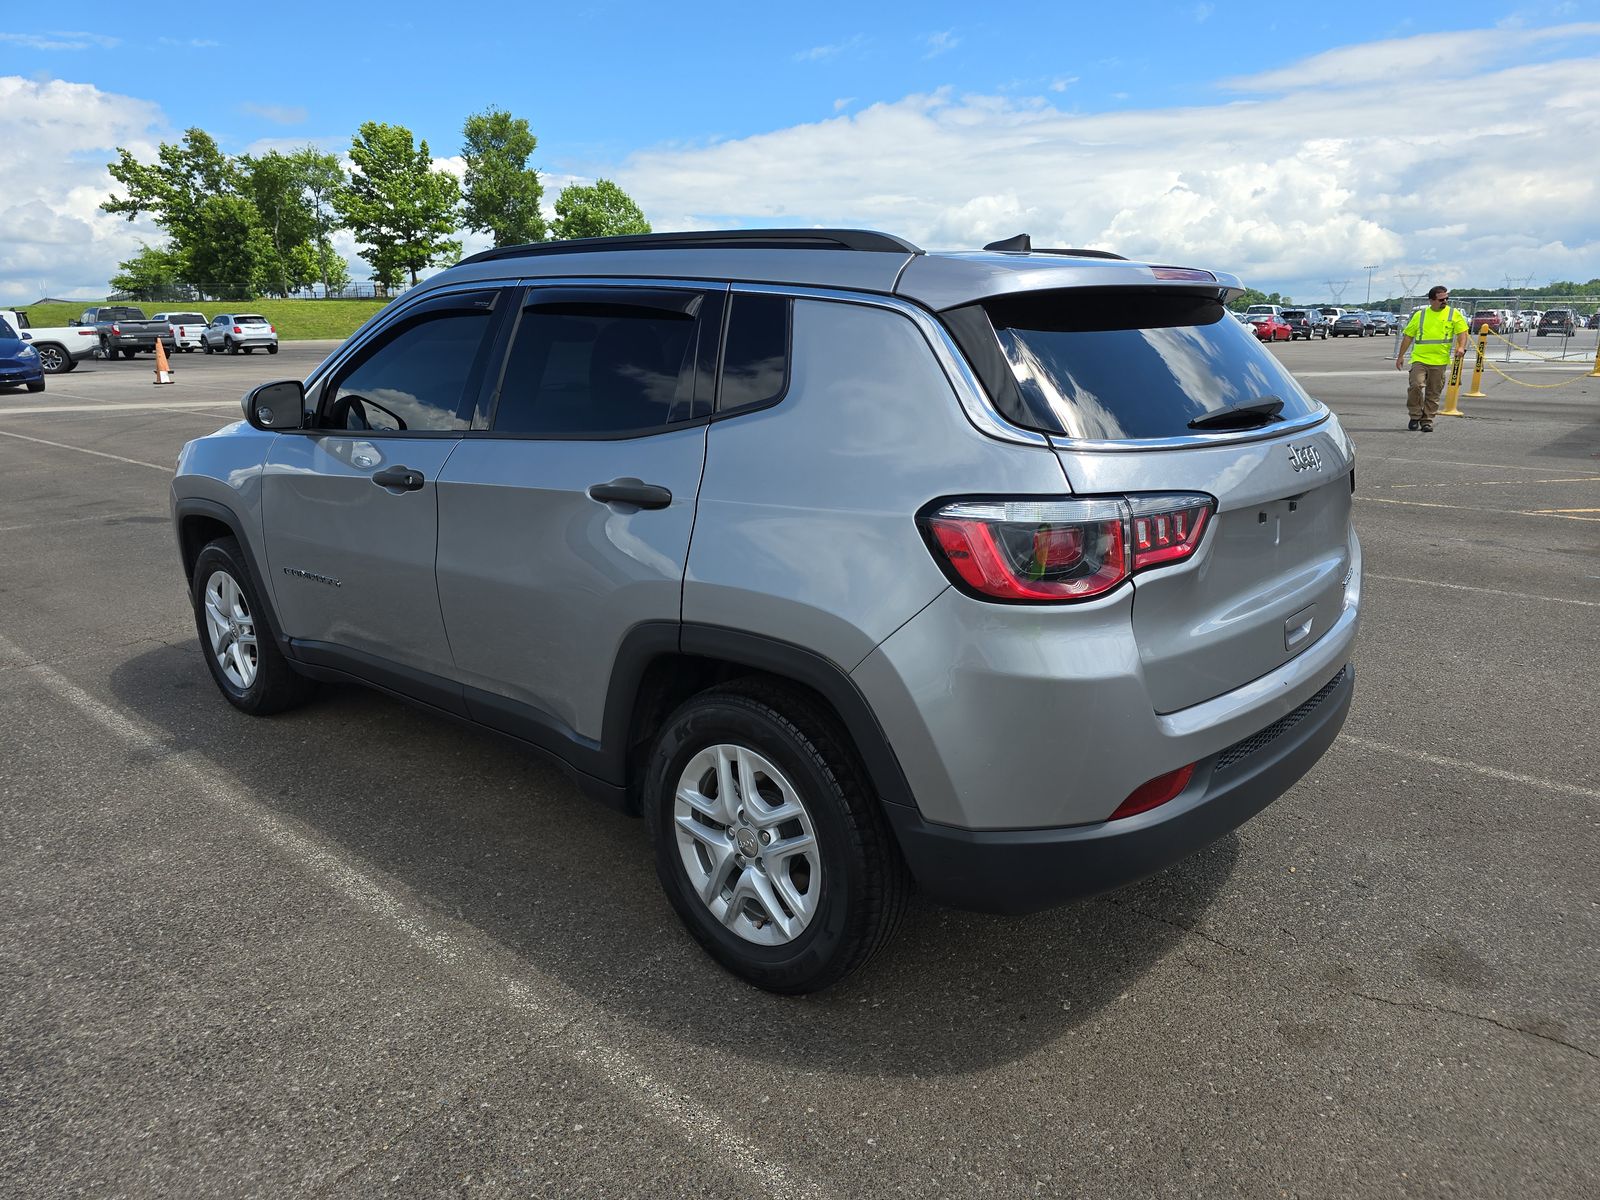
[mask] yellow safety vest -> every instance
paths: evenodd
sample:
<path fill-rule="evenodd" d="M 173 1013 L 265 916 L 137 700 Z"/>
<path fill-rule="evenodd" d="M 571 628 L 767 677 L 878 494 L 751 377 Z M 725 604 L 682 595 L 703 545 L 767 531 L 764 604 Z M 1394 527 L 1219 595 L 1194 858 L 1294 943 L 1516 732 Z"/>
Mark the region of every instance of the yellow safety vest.
<path fill-rule="evenodd" d="M 1404 334 L 1411 337 L 1413 342 L 1412 361 L 1430 365 L 1448 365 L 1451 355 L 1450 348 L 1456 336 L 1456 323 L 1461 319 L 1459 312 L 1451 306 L 1436 315 L 1430 306 L 1419 309 L 1415 316 L 1416 330 L 1412 329 L 1409 322 Z M 1432 338 L 1424 336 L 1431 318 L 1435 328 L 1433 332 L 1442 335 Z"/>

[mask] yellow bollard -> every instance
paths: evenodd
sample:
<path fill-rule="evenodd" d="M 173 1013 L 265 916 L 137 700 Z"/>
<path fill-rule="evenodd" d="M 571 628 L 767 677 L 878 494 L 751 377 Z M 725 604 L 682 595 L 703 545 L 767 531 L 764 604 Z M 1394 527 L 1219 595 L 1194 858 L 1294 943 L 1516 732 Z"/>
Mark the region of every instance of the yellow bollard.
<path fill-rule="evenodd" d="M 1445 416 L 1464 417 L 1458 406 L 1458 398 L 1462 372 L 1465 358 L 1464 354 L 1453 355 L 1453 364 L 1447 389 L 1445 406 L 1439 410 L 1438 416 Z"/>
<path fill-rule="evenodd" d="M 1471 391 L 1465 394 L 1473 398 L 1483 398 L 1486 394 L 1481 391 L 1481 385 L 1486 355 L 1486 346 L 1488 334 L 1487 327 L 1480 328 L 1476 354 L 1476 359 L 1471 382 Z"/>
<path fill-rule="evenodd" d="M 1597 344 L 1596 358 L 1594 368 L 1590 373 L 1590 377 L 1600 377 L 1600 344 Z"/>

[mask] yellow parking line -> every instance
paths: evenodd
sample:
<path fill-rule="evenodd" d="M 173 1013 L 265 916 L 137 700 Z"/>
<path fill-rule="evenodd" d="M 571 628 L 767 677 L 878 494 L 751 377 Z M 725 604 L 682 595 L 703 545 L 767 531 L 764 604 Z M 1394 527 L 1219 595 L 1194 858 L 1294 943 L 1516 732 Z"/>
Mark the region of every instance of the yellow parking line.
<path fill-rule="evenodd" d="M 1579 512 L 1600 510 L 1509 510 L 1462 505 L 1409 501 L 1358 495 L 1354 499 L 1364 502 L 1480 513 L 1491 513 L 1507 515 L 1548 515 L 1562 519 L 1600 522 L 1600 516 L 1570 515 Z"/>
<path fill-rule="evenodd" d="M 1600 481 L 1600 476 L 1582 476 L 1530 481 L 1526 479 L 1506 480 L 1472 480 L 1441 482 L 1394 484 L 1384 485 L 1372 485 L 1379 488 L 1392 489 L 1430 487 L 1508 486 L 1515 485 L 1525 485 L 1531 482 L 1540 483 L 1558 483 Z"/>

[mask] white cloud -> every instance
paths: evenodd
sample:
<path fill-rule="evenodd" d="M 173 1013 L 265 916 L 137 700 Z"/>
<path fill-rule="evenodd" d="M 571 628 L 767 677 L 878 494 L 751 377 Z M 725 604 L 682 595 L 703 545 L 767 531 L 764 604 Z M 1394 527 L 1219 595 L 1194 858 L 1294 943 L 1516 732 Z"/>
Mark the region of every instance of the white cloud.
<path fill-rule="evenodd" d="M 1394 81 L 1436 82 L 1442 78 L 1463 79 L 1485 64 L 1505 61 L 1507 56 L 1553 41 L 1572 49 L 1575 43 L 1600 37 L 1600 23 L 1590 22 L 1534 29 L 1502 28 L 1428 34 L 1339 48 L 1314 55 L 1290 66 L 1223 81 L 1223 87 L 1238 91 L 1277 91 L 1335 87 L 1353 88 Z M 1462 111 L 1462 120 L 1471 115 Z"/>
<path fill-rule="evenodd" d="M 1400 263 L 1456 283 L 1496 282 L 1504 272 L 1583 280 L 1600 274 L 1600 188 L 1582 147 L 1600 144 L 1600 110 L 1592 103 L 1600 58 L 1591 56 L 1484 71 L 1471 64 L 1395 74 L 1384 88 L 1337 93 L 1318 105 L 1314 128 L 1307 128 L 1305 98 L 1297 93 L 1206 106 L 1078 114 L 1037 99 L 933 93 L 872 105 L 858 112 L 709 146 L 639 152 L 613 173 L 660 229 L 735 225 L 859 225 L 896 232 L 930 248 L 974 247 L 1000 237 L 1028 231 L 1036 244 L 1105 247 L 1138 257 L 1232 270 L 1265 289 L 1314 296 L 1324 279 L 1354 277 L 1365 264 L 1382 263 L 1375 292 Z M 1496 98 L 1492 123 L 1461 118 L 1418 128 L 1398 115 L 1436 107 L 1441 85 L 1460 78 L 1453 86 Z M 1404 57 L 1392 42 L 1367 47 L 1376 61 Z"/>
<path fill-rule="evenodd" d="M 30 49 L 54 51 L 61 50 L 83 50 L 93 48 L 110 49 L 120 44 L 120 39 L 105 35 L 80 31 L 74 32 L 24 33 L 18 32 L 0 32 L 0 41 L 23 46 Z"/>
<path fill-rule="evenodd" d="M 799 62 L 824 61 L 861 47 L 865 41 L 863 35 L 857 34 L 840 43 L 819 45 L 793 54 L 793 60 Z"/>
<path fill-rule="evenodd" d="M 856 97 L 842 97 L 834 100 L 833 105 L 833 109 L 836 113 L 841 112 L 855 101 Z"/>
<path fill-rule="evenodd" d="M 246 102 L 239 105 L 241 111 L 275 123 L 289 125 L 304 123 L 308 115 L 307 109 L 302 106 L 287 106 Z"/>
<path fill-rule="evenodd" d="M 0 77 L 0 112 L 7 113 L 7 136 L 0 140 L 0 177 L 8 181 L 0 196 L 0 296 L 24 303 L 41 295 L 103 296 L 117 263 L 135 253 L 141 240 L 155 245 L 161 241 L 160 231 L 147 221 L 130 222 L 99 212 L 99 205 L 116 186 L 105 167 L 121 144 L 145 159 L 153 158 L 157 141 L 168 131 L 161 109 L 150 102 L 105 92 L 87 84 Z"/>
<path fill-rule="evenodd" d="M 1194 20 L 1198 23 L 1204 23 L 1214 14 L 1215 6 L 1210 3 L 1199 3 L 1194 6 L 1192 13 Z"/>
<path fill-rule="evenodd" d="M 960 44 L 960 38 L 954 35 L 953 31 L 943 31 L 930 34 L 923 39 L 927 50 L 923 58 L 930 59 L 953 49 Z"/>
<path fill-rule="evenodd" d="M 1079 82 L 1079 77 L 1074 76 L 1056 78 L 1048 85 L 1051 92 L 1060 93 L 1066 91 L 1067 88 Z"/>

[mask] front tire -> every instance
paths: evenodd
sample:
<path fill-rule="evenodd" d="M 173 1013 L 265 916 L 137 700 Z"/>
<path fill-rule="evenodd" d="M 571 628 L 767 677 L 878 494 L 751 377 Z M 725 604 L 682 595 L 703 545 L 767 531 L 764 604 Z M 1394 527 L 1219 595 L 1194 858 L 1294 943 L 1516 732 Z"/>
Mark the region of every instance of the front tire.
<path fill-rule="evenodd" d="M 202 654 L 215 682 L 231 705 L 251 715 L 266 716 L 303 704 L 315 692 L 316 683 L 294 672 L 279 649 L 253 586 L 241 547 L 235 538 L 227 537 L 209 543 L 198 556 L 191 581 L 191 595 Z"/>
<path fill-rule="evenodd" d="M 46 389 L 46 385 L 44 381 L 27 381 L 26 388 L 29 393 L 43 393 Z"/>
<path fill-rule="evenodd" d="M 857 969 L 891 938 L 904 912 L 910 879 L 855 752 L 835 720 L 802 693 L 782 685 L 746 681 L 717 688 L 691 698 L 665 723 L 650 752 L 644 788 L 645 811 L 656 846 L 657 872 L 670 902 L 693 937 L 721 966 L 758 987 L 781 994 L 801 994 L 827 987 Z"/>

